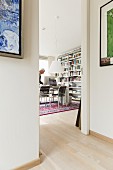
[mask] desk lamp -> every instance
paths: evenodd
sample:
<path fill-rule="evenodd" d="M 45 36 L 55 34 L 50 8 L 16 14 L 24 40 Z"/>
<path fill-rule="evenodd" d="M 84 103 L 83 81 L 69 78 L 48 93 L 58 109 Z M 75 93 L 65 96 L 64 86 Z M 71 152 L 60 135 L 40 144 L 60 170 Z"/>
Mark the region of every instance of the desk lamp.
<path fill-rule="evenodd" d="M 53 61 L 50 67 L 49 71 L 50 73 L 54 73 L 58 83 L 58 77 L 57 77 L 59 73 L 62 73 L 63 71 L 63 67 L 61 65 L 60 61 Z"/>

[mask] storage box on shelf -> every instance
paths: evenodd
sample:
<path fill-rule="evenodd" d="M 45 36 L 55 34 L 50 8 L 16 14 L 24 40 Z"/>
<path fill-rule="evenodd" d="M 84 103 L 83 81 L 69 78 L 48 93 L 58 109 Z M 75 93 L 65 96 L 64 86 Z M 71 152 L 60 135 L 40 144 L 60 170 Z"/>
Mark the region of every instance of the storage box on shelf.
<path fill-rule="evenodd" d="M 68 86 L 69 92 L 69 96 L 73 97 L 72 98 L 72 100 L 80 100 L 81 96 L 81 48 L 78 48 L 74 49 L 74 50 L 67 53 L 63 54 L 58 57 L 58 59 L 61 63 L 64 69 L 64 72 L 57 78 L 59 78 L 59 82 L 60 84 L 64 84 Z"/>

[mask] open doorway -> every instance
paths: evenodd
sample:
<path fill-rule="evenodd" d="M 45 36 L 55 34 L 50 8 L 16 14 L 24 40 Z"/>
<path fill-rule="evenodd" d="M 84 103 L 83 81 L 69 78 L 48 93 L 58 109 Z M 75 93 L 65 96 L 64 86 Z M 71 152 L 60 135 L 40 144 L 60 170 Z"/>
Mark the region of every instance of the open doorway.
<path fill-rule="evenodd" d="M 75 15 L 78 17 L 82 14 L 82 32 L 82 42 L 80 43 L 82 55 L 82 67 L 81 67 L 83 75 L 82 78 L 82 85 L 84 84 L 84 86 L 82 86 L 82 109 L 81 107 L 82 112 L 81 119 L 81 131 L 77 128 L 76 129 L 75 123 L 78 111 L 79 110 L 75 110 L 66 112 L 62 112 L 62 114 L 50 114 L 46 116 L 41 116 L 40 119 L 40 150 L 42 154 L 41 159 L 45 161 L 45 157 L 49 159 L 50 161 L 50 165 L 51 169 L 57 169 L 57 164 L 56 166 L 55 161 L 59 163 L 61 163 L 60 169 L 64 169 L 62 165 L 65 165 L 61 162 L 66 161 L 67 163 L 71 163 L 67 160 L 70 160 L 70 154 L 67 153 L 72 153 L 72 160 L 75 164 L 75 159 L 73 159 L 73 155 L 76 144 L 75 143 L 76 139 L 80 139 L 78 143 L 83 140 L 85 136 L 80 133 L 89 134 L 89 48 L 89 14 L 89 0 L 78 0 L 78 2 L 81 2 L 79 10 L 81 10 L 80 14 L 76 13 L 76 15 L 75 12 L 73 16 L 70 20 L 75 19 Z M 42 32 L 42 35 L 40 35 L 40 57 L 41 56 L 47 57 L 49 62 L 48 66 L 49 68 L 52 62 L 52 61 L 62 54 L 70 51 L 72 48 L 67 48 L 66 46 L 66 49 L 60 52 L 58 52 L 60 48 L 58 44 L 59 40 L 54 38 L 54 39 L 52 44 L 45 43 L 45 48 L 43 43 L 42 48 L 41 45 L 41 41 L 45 39 L 50 39 L 51 35 L 53 37 L 56 37 L 51 34 L 53 32 L 49 32 L 49 27 L 46 26 L 47 22 L 47 19 L 44 25 L 43 19 L 42 21 L 41 18 L 41 14 L 40 16 L 40 22 L 42 22 L 43 27 L 40 27 L 40 31 Z M 49 2 L 48 1 L 50 0 L 46 0 L 44 1 L 41 0 L 38 2 L 42 2 L 44 8 L 39 7 L 39 11 L 41 12 L 41 10 L 46 12 L 46 8 Z M 54 8 L 52 7 L 52 3 L 56 5 L 57 2 L 59 3 L 58 6 L 62 8 L 62 11 L 64 6 L 60 6 L 62 2 L 63 1 L 57 1 L 56 2 L 52 0 L 50 4 L 50 8 L 49 12 L 54 11 Z M 42 54 L 41 51 L 43 48 L 49 50 L 49 45 L 53 45 L 54 47 L 51 46 L 52 51 L 51 54 Z M 69 7 L 70 2 L 69 0 L 65 16 L 67 17 L 66 20 L 69 19 L 68 13 L 72 8 Z M 54 20 L 56 19 L 62 23 L 60 19 L 63 18 L 58 14 L 56 18 L 56 14 L 55 15 Z M 48 36 L 44 38 L 45 33 L 48 29 L 47 35 Z M 72 5 L 78 8 L 77 2 L 77 0 L 76 0 L 76 5 Z M 57 50 L 58 54 L 57 56 L 56 53 L 53 56 L 53 52 L 56 52 Z M 77 45 L 73 47 L 73 50 L 79 46 Z M 51 23 L 52 18 L 51 20 L 52 14 L 49 18 Z M 66 37 L 62 32 L 63 37 L 61 39 Z M 68 22 L 69 28 L 71 28 L 70 24 Z M 50 27 L 52 27 L 53 29 L 53 27 L 50 23 Z M 61 30 L 64 31 L 66 27 Z M 46 164 L 45 165 L 45 169 L 47 169 Z M 73 31 L 70 31 L 70 36 L 72 32 Z M 71 11 L 77 11 L 75 9 Z M 69 41 L 72 38 L 68 38 Z M 65 0 L 63 4 L 65 5 Z M 58 28 L 58 26 L 56 30 L 60 29 Z M 74 169 L 76 165 L 74 164 Z M 70 1 L 74 2 L 75 0 Z M 65 40 L 64 45 L 66 41 L 67 40 Z M 84 69 L 83 71 L 83 67 L 84 65 Z M 58 7 L 57 10 L 59 11 Z M 64 156 L 67 155 L 66 157 Z M 49 163 L 48 166 L 49 168 Z"/>
<path fill-rule="evenodd" d="M 40 34 L 39 47 L 40 59 L 46 62 L 48 61 L 48 68 L 39 62 L 39 68 L 44 69 L 45 73 L 40 76 L 43 82 L 43 88 L 41 84 L 40 89 L 41 93 L 40 98 L 40 115 L 46 115 L 54 113 L 60 113 L 65 111 L 78 110 L 81 97 L 81 0 L 75 0 L 67 1 L 63 0 L 61 1 L 53 0 L 55 1 L 49 0 L 40 0 L 39 3 L 39 11 L 40 15 L 39 26 L 39 36 Z M 54 60 L 54 65 L 50 73 L 50 69 L 53 63 Z M 62 67 L 62 72 L 58 63 L 59 62 Z M 42 93 L 45 89 L 45 94 Z M 60 91 L 61 88 L 61 93 Z"/>
<path fill-rule="evenodd" d="M 87 19 L 88 14 L 88 10 L 89 0 L 79 1 L 81 0 L 75 0 L 67 1 L 63 0 L 61 1 L 53 0 L 55 1 L 49 0 L 45 1 L 41 0 L 39 5 L 40 9 L 39 8 L 40 14 L 40 47 L 39 51 L 41 56 L 47 57 L 49 62 L 48 66 L 49 70 L 53 60 L 60 60 L 61 63 L 67 63 L 71 65 L 75 65 L 75 61 L 73 60 L 74 52 L 76 53 L 74 57 L 81 57 L 81 61 L 77 61 L 78 65 L 82 63 L 80 70 L 83 72 L 83 62 L 85 67 L 84 74 L 87 73 L 82 80 L 83 81 L 85 80 L 85 92 L 81 93 L 82 97 L 82 102 L 84 98 L 86 100 L 82 104 L 82 112 L 84 109 L 84 115 L 82 115 L 82 132 L 87 135 L 89 130 L 88 125 L 88 119 L 87 110 L 89 107 L 87 103 L 88 102 L 87 98 L 89 94 L 88 87 L 87 87 L 89 75 L 87 64 L 88 57 L 88 47 L 87 40 L 89 43 L 88 30 L 88 17 Z M 63 134 L 59 136 L 60 133 L 65 131 L 64 137 L 65 139 L 68 129 L 72 130 L 72 128 L 75 132 L 75 123 L 78 111 L 76 108 L 75 110 L 66 112 L 62 112 L 62 114 L 49 114 L 49 116 L 40 116 L 41 130 L 41 149 L 47 149 L 45 141 L 49 136 L 49 143 L 51 140 L 51 138 L 56 138 L 56 140 L 61 140 Z M 54 135 L 58 134 L 58 138 L 51 136 L 54 130 Z M 58 76 L 62 73 L 57 73 L 56 79 L 58 80 Z M 68 61 L 64 62 L 67 55 L 68 56 Z M 65 79 L 68 76 L 73 76 L 72 72 L 71 75 L 65 75 Z M 82 38 L 83 42 L 81 42 L 81 32 L 83 33 Z M 48 73 L 49 76 L 56 76 L 55 74 L 50 75 L 49 71 Z M 76 74 L 79 80 L 79 73 Z M 68 66 L 68 70 L 63 71 L 71 71 Z M 68 101 L 70 100 L 70 96 L 68 96 Z M 76 88 L 80 88 L 79 84 Z M 72 61 L 69 60 L 72 56 Z M 45 18 L 47 22 L 44 22 Z M 82 58 L 84 53 L 84 59 Z M 82 15 L 82 21 L 81 18 L 81 13 Z M 82 31 L 80 30 L 82 26 Z M 81 52 L 83 54 L 80 56 Z M 82 73 L 80 75 L 82 78 Z M 50 152 L 52 148 L 48 151 Z M 43 14 L 40 12 L 43 11 Z M 49 25 L 48 23 L 47 21 L 49 21 Z M 52 40 L 51 42 L 50 44 L 50 40 Z M 83 87 L 81 86 L 83 91 Z M 44 135 L 46 136 L 44 139 Z M 81 85 L 84 83 L 82 82 Z M 48 105 L 45 106 L 48 107 Z M 82 44 L 82 49 L 81 47 Z M 69 88 L 69 83 L 68 86 Z M 50 111 L 50 106 L 49 109 Z M 69 90 L 68 93 L 69 94 Z"/>

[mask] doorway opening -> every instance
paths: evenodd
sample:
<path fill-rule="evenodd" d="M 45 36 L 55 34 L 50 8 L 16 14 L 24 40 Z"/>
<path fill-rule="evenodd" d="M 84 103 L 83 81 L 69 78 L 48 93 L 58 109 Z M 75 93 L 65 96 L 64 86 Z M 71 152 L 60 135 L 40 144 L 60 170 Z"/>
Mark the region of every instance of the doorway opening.
<path fill-rule="evenodd" d="M 88 112 L 89 105 L 85 99 L 89 97 L 88 84 L 89 73 L 88 71 L 89 67 L 88 58 L 89 57 L 88 52 L 89 43 L 88 30 L 88 26 L 89 4 L 89 0 L 84 1 L 76 0 L 67 1 L 63 0 L 58 2 L 57 0 L 45 0 L 47 1 L 40 0 L 39 3 L 40 18 L 39 19 L 39 30 L 40 43 L 39 41 L 40 46 L 39 50 L 40 54 L 40 58 L 43 58 L 48 61 L 48 75 L 45 76 L 43 82 L 45 87 L 49 86 L 48 82 L 51 81 L 54 83 L 59 82 L 58 86 L 66 86 L 65 98 L 59 100 L 62 106 L 68 103 L 68 102 L 72 102 L 73 97 L 77 95 L 80 100 L 76 101 L 76 108 L 69 111 L 56 112 L 59 114 L 48 114 L 40 117 L 40 149 L 43 154 L 50 154 L 51 150 L 55 146 L 55 141 L 60 140 L 62 144 L 61 139 L 65 143 L 68 139 L 64 138 L 69 134 L 72 133 L 72 129 L 75 134 L 76 125 L 75 127 L 78 111 L 79 105 L 82 95 L 81 108 L 82 113 L 81 118 L 81 130 L 84 134 L 88 134 L 89 132 Z M 54 102 L 58 101 L 58 99 L 55 95 L 56 101 L 53 100 L 53 96 L 50 96 L 50 101 L 43 99 L 45 107 L 50 111 L 51 107 L 53 111 L 52 104 L 52 100 L 59 108 L 60 104 Z M 50 146 L 50 150 L 46 152 L 46 146 L 45 140 Z M 61 69 L 61 65 L 63 68 L 63 74 L 62 71 L 56 72 Z M 52 143 L 51 142 L 51 138 L 56 140 Z M 56 63 L 52 69 L 49 69 L 52 67 L 52 63 L 54 64 Z M 83 71 L 83 64 L 84 63 L 85 68 Z M 85 18 L 86 23 L 82 22 Z M 49 71 L 54 68 L 54 70 L 50 72 Z M 72 95 L 74 91 L 76 95 Z M 45 67 L 41 65 L 40 68 Z M 82 75 L 84 70 L 84 76 Z M 83 84 L 85 79 L 85 85 Z M 84 53 L 84 58 L 82 57 Z M 84 94 L 84 89 L 86 91 Z M 60 67 L 59 63 L 60 62 Z"/>
<path fill-rule="evenodd" d="M 40 60 L 47 62 L 48 60 L 48 66 L 44 68 L 45 70 L 44 74 L 39 73 L 41 78 L 43 82 L 43 88 L 41 83 L 40 90 L 40 116 L 45 115 L 56 113 L 59 113 L 67 111 L 78 110 L 81 97 L 81 0 L 75 0 L 67 1 L 63 0 L 61 1 L 53 0 L 55 1 L 49 0 L 43 1 L 39 1 L 39 11 L 40 15 L 39 22 L 39 36 L 40 38 L 39 43 L 39 47 Z M 39 68 L 41 69 L 45 66 L 39 62 Z M 69 14 L 67 11 L 70 9 Z M 76 18 L 73 20 L 74 16 Z"/>
<path fill-rule="evenodd" d="M 59 82 L 58 87 L 62 86 L 66 86 L 65 97 L 58 99 L 58 91 L 54 99 L 52 93 L 50 96 L 50 100 L 47 100 L 48 96 L 45 95 L 43 100 L 41 99 L 43 103 L 45 108 L 47 108 L 50 113 L 50 109 L 55 110 L 52 107 L 52 103 L 56 104 L 59 108 L 58 100 L 60 104 L 65 106 L 69 104 L 68 102 L 72 102 L 74 96 L 77 96 L 80 100 L 82 95 L 84 100 L 84 91 L 82 86 L 83 84 L 82 80 L 85 80 L 82 76 L 83 70 L 83 62 L 84 60 L 82 54 L 86 57 L 88 51 L 86 45 L 82 44 L 82 39 L 88 39 L 87 30 L 87 18 L 88 0 L 83 1 L 77 0 L 66 1 L 64 0 L 60 1 L 54 0 L 54 2 L 51 0 L 47 0 L 46 1 L 41 0 L 39 4 L 40 18 L 39 22 L 40 24 L 40 42 L 39 40 L 40 47 L 39 51 L 40 53 L 40 57 L 48 59 L 48 75 L 44 77 L 43 82 L 48 95 L 48 93 L 51 87 L 48 83 L 50 80 L 53 83 Z M 52 138 L 56 138 L 56 140 L 63 140 L 62 135 L 57 135 L 58 138 L 52 136 L 53 132 L 56 136 L 56 134 L 64 133 L 65 128 L 65 134 L 63 137 L 65 138 L 67 131 L 72 128 L 76 129 L 75 124 L 77 116 L 80 101 L 74 100 L 76 107 L 77 108 L 67 111 L 68 110 L 57 112 L 58 114 L 42 114 L 45 116 L 40 116 L 41 134 L 41 140 L 40 144 L 41 144 L 40 148 L 44 150 L 46 146 L 45 141 L 48 137 Z M 81 29 L 83 24 L 82 22 L 81 14 L 83 18 L 83 14 L 83 13 L 87 13 L 84 17 L 86 17 L 86 30 L 84 30 L 84 37 L 82 37 Z M 60 70 L 59 66 L 57 65 L 60 61 L 61 66 L 63 66 L 63 74 L 61 71 L 57 72 L 58 71 L 49 72 L 50 68 L 52 67 L 52 63 L 56 62 L 57 64 L 52 68 L 56 68 Z M 88 135 L 88 128 L 87 129 L 84 122 L 82 125 L 82 132 Z M 82 106 L 82 111 L 88 107 L 87 102 L 87 98 Z M 88 76 L 86 80 L 85 88 L 87 89 L 87 82 Z M 85 4 L 85 9 L 82 13 L 82 11 L 84 4 Z M 84 75 L 87 71 L 87 69 L 84 69 Z M 82 114 L 82 121 L 84 117 Z M 87 105 L 83 108 L 84 104 Z M 52 147 L 49 152 L 54 148 Z M 89 95 L 87 93 L 86 97 Z M 39 67 L 42 68 L 42 66 Z M 54 89 L 51 90 L 54 91 Z M 87 126 L 88 127 L 88 123 Z"/>

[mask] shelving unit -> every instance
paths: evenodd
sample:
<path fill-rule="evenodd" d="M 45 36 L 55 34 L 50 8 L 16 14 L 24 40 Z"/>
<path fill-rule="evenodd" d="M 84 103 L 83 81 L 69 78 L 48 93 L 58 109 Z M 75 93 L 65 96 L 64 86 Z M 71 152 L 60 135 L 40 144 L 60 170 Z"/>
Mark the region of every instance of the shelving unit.
<path fill-rule="evenodd" d="M 59 84 L 63 84 L 67 86 L 68 86 L 69 96 L 72 100 L 79 101 L 81 97 L 81 48 L 77 48 L 72 51 L 66 53 L 59 56 L 58 57 L 58 61 L 60 61 L 64 69 L 64 71 L 58 78 L 58 80 Z"/>

